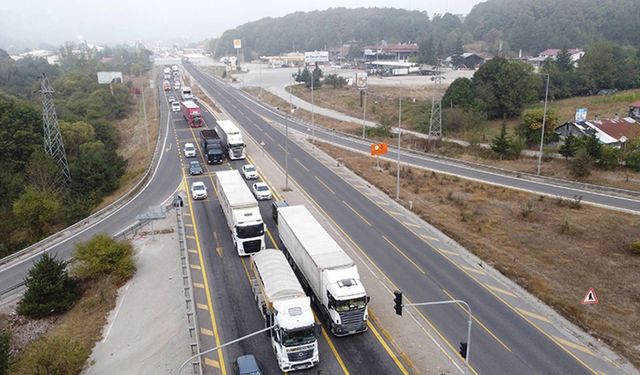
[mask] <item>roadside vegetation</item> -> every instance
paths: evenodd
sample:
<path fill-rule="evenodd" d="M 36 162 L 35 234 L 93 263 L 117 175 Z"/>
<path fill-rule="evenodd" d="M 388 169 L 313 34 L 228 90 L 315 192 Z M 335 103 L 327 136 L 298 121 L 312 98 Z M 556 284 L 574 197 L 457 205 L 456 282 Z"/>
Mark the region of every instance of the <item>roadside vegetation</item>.
<path fill-rule="evenodd" d="M 569 200 L 535 195 L 478 183 L 416 168 L 401 167 L 401 198 L 403 202 L 412 201 L 412 211 L 445 233 L 473 253 L 591 334 L 605 341 L 637 366 L 640 362 L 640 296 L 637 292 L 637 271 L 640 267 L 640 257 L 637 249 L 640 238 L 640 217 L 585 205 L 578 199 Z M 373 158 L 316 141 L 319 147 L 334 158 L 340 158 L 346 166 L 390 196 L 395 197 L 395 163 L 381 161 L 382 170 L 378 171 Z M 594 287 L 600 300 L 598 306 L 584 306 L 579 303 L 590 286 Z"/>
<path fill-rule="evenodd" d="M 6 256 L 47 236 L 85 217 L 117 189 L 127 185 L 145 170 L 140 161 L 148 161 L 151 155 L 144 141 L 145 132 L 138 111 L 142 109 L 137 95 L 132 95 L 134 87 L 146 86 L 146 80 L 142 74 L 150 69 L 149 51 L 122 46 L 105 49 L 99 52 L 82 45 L 67 44 L 61 48 L 62 60 L 60 66 L 51 66 L 43 59 L 26 58 L 15 62 L 5 52 L 0 50 L 0 136 L 2 144 L 0 148 L 0 193 L 4 198 L 0 203 L 0 257 Z M 43 130 L 38 77 L 42 72 L 46 73 L 55 92 L 54 98 L 72 179 L 69 185 L 60 184 L 58 166 L 44 152 Z M 99 85 L 96 79 L 96 71 L 122 71 L 126 77 L 124 84 Z M 147 111 L 150 123 L 155 119 L 152 91 L 147 90 Z M 156 133 L 152 127 L 150 138 Z M 127 168 L 129 159 L 133 166 Z M 83 53 L 72 52 L 78 49 Z"/>
<path fill-rule="evenodd" d="M 106 324 L 108 315 L 115 305 L 119 288 L 129 280 L 135 272 L 135 265 L 132 245 L 127 241 L 117 241 L 105 234 L 98 234 L 86 242 L 76 244 L 73 259 L 69 262 L 60 261 L 53 256 L 44 255 L 35 263 L 26 280 L 27 289 L 17 308 L 21 320 L 15 320 L 13 325 L 0 324 L 0 328 L 7 326 L 0 333 L 0 371 L 5 357 L 11 374 L 79 374 L 89 357 L 95 342 L 101 338 L 103 326 Z M 29 324 L 44 325 L 43 329 L 35 336 L 24 331 L 23 327 L 29 327 Z M 16 344 L 6 346 L 13 349 L 5 355 L 3 343 L 10 340 L 11 336 L 15 337 Z M 27 340 L 19 336 L 28 336 Z"/>

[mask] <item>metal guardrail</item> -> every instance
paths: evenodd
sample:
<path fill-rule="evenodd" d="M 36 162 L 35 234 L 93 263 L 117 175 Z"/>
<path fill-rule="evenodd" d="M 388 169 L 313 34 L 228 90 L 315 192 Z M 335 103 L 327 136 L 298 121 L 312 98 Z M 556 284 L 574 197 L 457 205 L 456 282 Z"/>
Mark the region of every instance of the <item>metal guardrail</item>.
<path fill-rule="evenodd" d="M 152 159 L 144 174 L 136 184 L 130 189 L 115 201 L 107 206 L 85 218 L 59 231 L 40 241 L 6 257 L 0 259 L 0 266 L 4 265 L 12 261 L 27 255 L 31 255 L 34 253 L 43 252 L 58 240 L 65 238 L 74 234 L 81 230 L 86 225 L 90 225 L 101 217 L 116 211 L 122 206 L 129 202 L 131 199 L 147 181 L 157 163 L 159 162 L 158 157 L 160 148 L 161 130 L 162 126 L 159 126 L 158 135 L 156 141 L 156 145 Z M 156 101 L 158 101 L 159 96 L 156 96 Z M 159 108 L 159 102 L 156 107 Z"/>

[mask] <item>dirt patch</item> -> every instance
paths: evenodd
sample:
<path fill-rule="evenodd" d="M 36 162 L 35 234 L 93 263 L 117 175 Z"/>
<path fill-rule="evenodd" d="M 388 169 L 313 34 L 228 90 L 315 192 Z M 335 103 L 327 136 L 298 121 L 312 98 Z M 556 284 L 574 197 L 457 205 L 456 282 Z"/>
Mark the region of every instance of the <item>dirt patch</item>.
<path fill-rule="evenodd" d="M 640 241 L 640 217 L 584 205 L 578 202 L 539 196 L 491 186 L 415 168 L 403 167 L 401 171 L 401 199 L 412 202 L 414 212 L 552 307 L 566 318 L 607 343 L 637 366 L 640 362 L 640 295 L 637 289 L 640 269 L 640 256 L 634 255 L 630 249 L 630 243 Z M 319 147 L 335 158 L 342 158 L 346 166 L 391 196 L 395 196 L 395 163 L 381 162 L 382 171 L 375 171 L 373 158 L 318 142 Z M 594 287 L 601 303 L 591 309 L 579 304 L 589 287 Z"/>

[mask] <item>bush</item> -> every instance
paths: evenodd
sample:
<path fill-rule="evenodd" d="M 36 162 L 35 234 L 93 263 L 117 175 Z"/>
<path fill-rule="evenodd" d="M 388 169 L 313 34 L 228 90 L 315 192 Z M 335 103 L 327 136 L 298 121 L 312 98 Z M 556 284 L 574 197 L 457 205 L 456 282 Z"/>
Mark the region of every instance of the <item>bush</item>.
<path fill-rule="evenodd" d="M 571 173 L 576 177 L 580 178 L 590 176 L 593 160 L 584 148 L 581 148 L 576 154 L 575 158 L 572 160 L 570 162 Z"/>
<path fill-rule="evenodd" d="M 10 355 L 10 348 L 11 336 L 8 330 L 0 330 L 0 375 L 6 375 L 8 370 Z"/>
<path fill-rule="evenodd" d="M 101 276 L 110 275 L 116 277 L 119 281 L 123 282 L 132 277 L 135 272 L 135 265 L 133 257 L 133 248 L 130 242 L 126 241 L 117 241 L 106 234 L 98 234 L 86 242 L 77 244 L 75 248 L 74 257 L 77 263 L 74 268 L 75 275 L 83 279 L 94 279 Z"/>
<path fill-rule="evenodd" d="M 636 255 L 640 255 L 640 241 L 630 244 L 630 249 L 632 253 Z"/>
<path fill-rule="evenodd" d="M 625 166 L 635 171 L 636 171 L 640 172 L 640 149 L 631 152 L 627 154 L 624 160 L 625 162 Z"/>
<path fill-rule="evenodd" d="M 66 268 L 68 261 L 57 260 L 55 256 L 50 256 L 46 253 L 33 265 L 24 281 L 27 289 L 22 299 L 17 306 L 17 310 L 18 314 L 34 318 L 40 318 L 65 312 L 70 308 L 78 296 L 77 289 L 77 284 L 75 280 L 69 277 Z"/>
<path fill-rule="evenodd" d="M 614 170 L 619 164 L 619 160 L 620 150 L 607 145 L 602 145 L 600 153 L 600 158 L 597 164 L 602 168 L 606 170 Z"/>
<path fill-rule="evenodd" d="M 35 342 L 26 348 L 19 363 L 12 369 L 15 374 L 44 375 L 74 375 L 80 373 L 90 353 L 81 343 L 65 335 L 58 335 L 56 336 L 46 337 Z"/>

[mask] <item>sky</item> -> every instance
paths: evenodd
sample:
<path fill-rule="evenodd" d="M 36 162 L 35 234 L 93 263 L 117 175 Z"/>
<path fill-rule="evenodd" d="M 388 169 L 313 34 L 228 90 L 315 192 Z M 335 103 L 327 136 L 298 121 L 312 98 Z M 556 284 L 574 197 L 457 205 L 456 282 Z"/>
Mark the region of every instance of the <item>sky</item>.
<path fill-rule="evenodd" d="M 226 30 L 234 28 L 244 23 L 266 17 L 278 17 L 297 11 L 323 10 L 332 7 L 391 7 L 427 11 L 430 16 L 437 13 L 467 14 L 480 0 L 423 0 L 419 1 L 399 0 L 390 1 L 366 0 L 336 0 L 314 1 L 270 0 L 242 0 L 229 2 L 209 0 L 7 0 L 1 0 L 0 5 L 1 24 L 0 29 L 0 44 L 6 44 L 10 41 L 46 42 L 57 46 L 66 41 L 86 41 L 92 44 L 110 44 L 140 40 L 147 43 L 158 41 L 183 40 L 196 41 L 219 36 Z"/>

